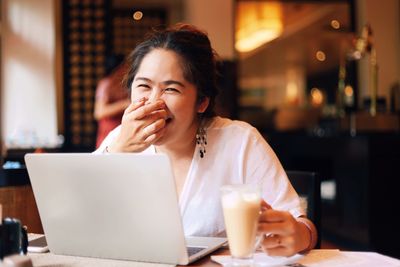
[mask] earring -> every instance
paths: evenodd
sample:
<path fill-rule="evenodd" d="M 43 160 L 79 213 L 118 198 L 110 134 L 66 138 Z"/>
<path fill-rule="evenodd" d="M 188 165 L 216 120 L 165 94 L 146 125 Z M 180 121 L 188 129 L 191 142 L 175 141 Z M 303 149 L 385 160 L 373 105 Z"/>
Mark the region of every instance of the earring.
<path fill-rule="evenodd" d="M 199 149 L 200 157 L 203 158 L 206 152 L 206 148 L 205 147 L 207 144 L 207 135 L 206 131 L 202 125 L 200 125 L 196 134 L 196 142 L 199 147 Z"/>

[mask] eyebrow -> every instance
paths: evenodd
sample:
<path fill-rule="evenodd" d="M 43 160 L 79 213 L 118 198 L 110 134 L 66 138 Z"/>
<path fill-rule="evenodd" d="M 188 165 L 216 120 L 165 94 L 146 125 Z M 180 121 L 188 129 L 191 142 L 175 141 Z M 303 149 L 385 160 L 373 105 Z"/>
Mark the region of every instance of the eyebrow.
<path fill-rule="evenodd" d="M 137 77 L 133 80 L 135 81 L 140 80 L 148 82 L 151 82 L 151 80 L 147 78 L 143 77 Z"/>
<path fill-rule="evenodd" d="M 166 80 L 168 81 L 163 81 L 162 84 L 166 85 L 170 85 L 175 84 L 181 86 L 181 87 L 185 87 L 183 83 L 175 80 Z M 136 76 L 135 81 L 140 80 L 148 82 L 153 82 L 149 79 L 144 77 L 137 77 Z"/>
<path fill-rule="evenodd" d="M 162 84 L 169 85 L 174 84 L 178 85 L 182 87 L 185 87 L 184 84 L 178 81 L 172 80 L 168 80 L 161 83 L 164 83 Z"/>

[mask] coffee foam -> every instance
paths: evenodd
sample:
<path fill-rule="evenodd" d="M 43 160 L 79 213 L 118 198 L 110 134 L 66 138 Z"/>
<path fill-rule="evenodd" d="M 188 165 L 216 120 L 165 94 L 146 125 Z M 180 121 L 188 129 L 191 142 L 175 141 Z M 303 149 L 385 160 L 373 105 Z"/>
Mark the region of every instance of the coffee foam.
<path fill-rule="evenodd" d="M 258 194 L 254 193 L 244 193 L 242 196 L 244 201 L 245 200 L 247 202 L 259 202 L 260 200 L 260 198 Z"/>
<path fill-rule="evenodd" d="M 257 193 L 243 193 L 235 192 L 231 192 L 229 193 L 228 193 L 222 197 L 222 202 L 225 208 L 226 207 L 234 207 L 244 202 L 252 202 L 252 203 L 261 201 Z"/>

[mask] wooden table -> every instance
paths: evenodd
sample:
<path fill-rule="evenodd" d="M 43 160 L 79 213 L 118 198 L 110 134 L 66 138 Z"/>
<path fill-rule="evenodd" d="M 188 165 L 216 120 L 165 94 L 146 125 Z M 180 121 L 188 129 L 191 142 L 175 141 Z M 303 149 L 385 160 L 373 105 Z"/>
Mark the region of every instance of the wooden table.
<path fill-rule="evenodd" d="M 400 266 L 400 260 L 383 255 L 378 253 L 372 252 L 341 251 L 333 249 L 319 249 L 315 250 L 312 250 L 303 257 L 297 258 L 293 261 L 312 267 L 325 266 L 355 266 L 362 267 L 379 266 L 396 267 Z M 74 267 L 86 266 L 107 267 L 144 267 L 156 267 L 173 266 L 166 264 L 159 264 L 145 263 L 130 261 L 118 261 L 114 260 L 90 258 L 69 256 L 55 255 L 50 253 L 48 254 L 30 254 L 30 255 L 35 267 L 67 266 Z M 211 260 L 210 255 L 186 266 L 221 266 Z M 226 248 L 222 248 L 211 254 L 214 255 L 226 255 L 230 252 Z"/>
<path fill-rule="evenodd" d="M 31 185 L 18 185 L 16 186 L 0 186 L 0 204 L 2 204 L 2 214 L 3 218 L 8 217 L 16 218 L 20 220 L 22 224 L 28 226 L 28 232 L 43 233 L 43 230 L 35 200 L 32 190 Z"/>

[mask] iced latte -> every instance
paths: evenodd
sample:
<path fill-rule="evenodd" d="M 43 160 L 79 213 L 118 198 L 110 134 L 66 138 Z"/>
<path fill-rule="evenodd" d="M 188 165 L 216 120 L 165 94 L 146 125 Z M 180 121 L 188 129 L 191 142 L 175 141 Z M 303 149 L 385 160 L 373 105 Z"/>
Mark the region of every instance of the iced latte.
<path fill-rule="evenodd" d="M 223 210 L 226 230 L 231 254 L 233 258 L 243 259 L 252 258 L 255 244 L 256 234 L 260 208 L 260 191 L 258 186 L 254 185 L 228 185 L 221 188 L 222 197 L 221 195 Z"/>

